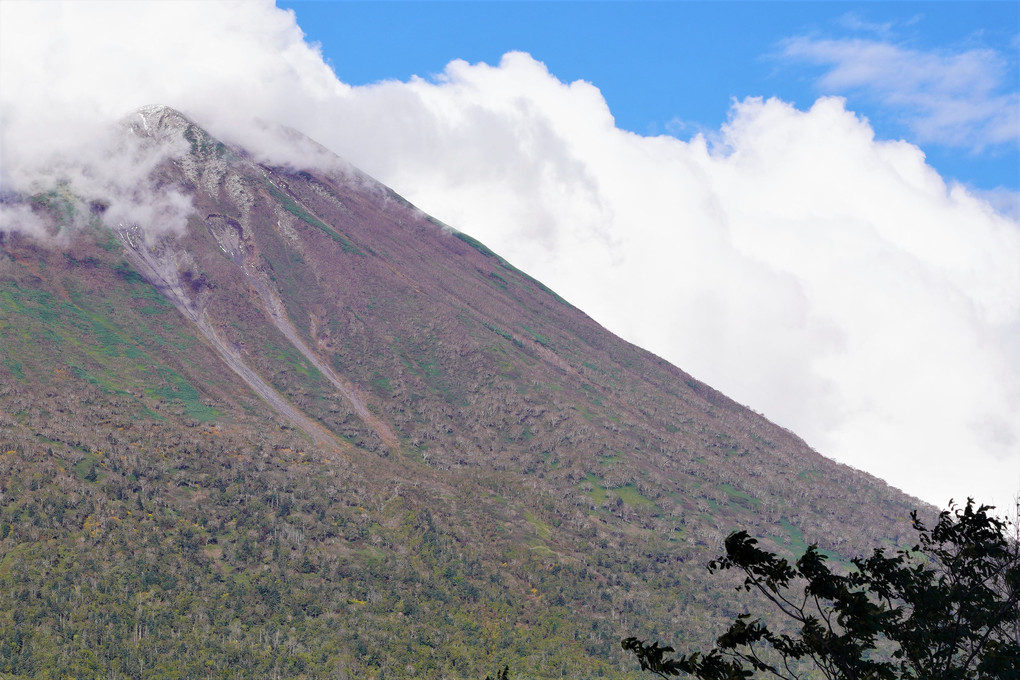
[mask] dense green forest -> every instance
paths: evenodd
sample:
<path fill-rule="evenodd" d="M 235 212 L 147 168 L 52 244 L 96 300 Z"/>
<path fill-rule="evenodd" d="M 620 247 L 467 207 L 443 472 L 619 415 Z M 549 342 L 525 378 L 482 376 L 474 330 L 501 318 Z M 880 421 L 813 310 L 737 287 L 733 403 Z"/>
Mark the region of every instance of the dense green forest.
<path fill-rule="evenodd" d="M 621 632 L 637 626 L 651 634 L 664 632 L 639 625 L 650 613 L 630 592 L 639 587 L 680 594 L 692 588 L 670 564 L 657 561 L 652 543 L 648 555 L 628 555 L 606 541 L 594 542 L 589 563 L 563 562 L 531 545 L 508 540 L 514 531 L 495 522 L 502 500 L 480 481 L 476 491 L 497 509 L 490 517 L 463 507 L 452 512 L 472 515 L 461 528 L 434 517 L 420 488 L 367 486 L 343 466 L 304 458 L 301 451 L 282 449 L 255 455 L 238 455 L 218 445 L 212 428 L 204 445 L 195 442 L 184 458 L 172 459 L 170 449 L 147 448 L 129 435 L 106 450 L 66 455 L 5 450 L 0 461 L 2 504 L 0 518 L 0 671 L 15 677 L 195 678 L 200 677 L 479 677 L 501 660 L 548 677 L 620 677 L 624 664 L 615 649 Z M 678 606 L 665 599 L 650 605 L 665 612 Z M 487 541 L 469 540 L 469 533 L 488 532 Z M 535 515 L 531 520 L 541 534 L 544 521 Z M 294 469 L 304 473 L 296 485 Z"/>

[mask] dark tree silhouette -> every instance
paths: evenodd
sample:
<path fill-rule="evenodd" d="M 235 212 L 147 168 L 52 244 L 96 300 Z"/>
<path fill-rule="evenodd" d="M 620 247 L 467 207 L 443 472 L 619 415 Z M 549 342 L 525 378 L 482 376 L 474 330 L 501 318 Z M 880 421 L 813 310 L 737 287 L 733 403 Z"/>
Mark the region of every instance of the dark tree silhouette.
<path fill-rule="evenodd" d="M 834 573 L 814 544 L 794 565 L 758 547 L 756 540 L 743 531 L 731 534 L 725 541 L 726 555 L 709 563 L 709 570 L 738 569 L 747 575 L 740 589 L 759 592 L 798 629 L 795 633 L 780 632 L 748 614 L 739 615 L 710 652 L 673 656 L 674 648 L 633 638 L 623 640 L 623 647 L 636 655 L 642 668 L 665 678 L 685 673 L 704 680 L 733 680 L 747 678 L 756 672 L 790 680 L 819 672 L 830 680 L 891 680 L 895 679 L 994 680 L 1020 677 L 1020 607 L 1020 556 L 1016 540 L 1008 535 L 1009 522 L 990 515 L 991 506 L 975 507 L 971 498 L 962 510 L 951 503 L 931 530 L 912 512 L 912 523 L 920 538 L 914 547 L 889 555 L 877 548 L 870 557 L 851 560 L 854 567 L 845 574 Z"/>

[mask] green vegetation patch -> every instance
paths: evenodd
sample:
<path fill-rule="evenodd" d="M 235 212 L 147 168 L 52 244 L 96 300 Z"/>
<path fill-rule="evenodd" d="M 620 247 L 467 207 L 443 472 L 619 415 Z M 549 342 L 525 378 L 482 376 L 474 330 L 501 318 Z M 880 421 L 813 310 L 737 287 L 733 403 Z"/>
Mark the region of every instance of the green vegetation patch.
<path fill-rule="evenodd" d="M 176 371 L 164 366 L 160 366 L 156 367 L 160 380 L 167 384 L 158 388 L 149 388 L 145 390 L 149 396 L 161 398 L 167 401 L 177 401 L 183 404 L 186 416 L 197 421 L 204 422 L 216 419 L 220 414 L 214 409 L 201 402 L 198 390 Z"/>
<path fill-rule="evenodd" d="M 534 530 L 538 537 L 543 540 L 547 540 L 551 538 L 552 532 L 552 528 L 546 523 L 530 512 L 525 510 L 525 518 Z"/>
<path fill-rule="evenodd" d="M 63 227 L 71 224 L 77 212 L 74 202 L 74 197 L 65 186 L 32 196 L 29 201 L 37 206 L 48 209 L 57 219 L 59 226 Z"/>
<path fill-rule="evenodd" d="M 146 366 L 158 361 L 146 354 L 145 347 L 153 344 L 149 338 L 140 337 L 152 331 L 143 324 L 133 324 L 139 317 L 132 317 L 125 295 L 118 297 L 119 287 L 107 292 L 107 298 L 95 299 L 82 290 L 69 290 L 70 302 L 43 290 L 19 287 L 15 282 L 0 283 L 0 328 L 4 317 L 18 318 L 18 327 L 5 334 L 3 365 L 18 379 L 26 378 L 25 366 L 66 366 L 77 379 L 90 383 L 111 394 L 126 394 L 145 378 Z M 137 289 L 152 289 L 147 284 L 139 283 Z"/>
<path fill-rule="evenodd" d="M 133 269 L 127 261 L 123 260 L 114 266 L 114 272 L 123 280 L 128 283 L 137 283 L 144 284 L 146 283 L 144 279 L 138 272 Z"/>
<path fill-rule="evenodd" d="M 423 378 L 428 382 L 443 375 L 444 371 L 436 357 L 438 349 L 438 339 L 431 335 L 427 340 L 419 343 L 399 338 L 395 338 L 390 351 L 398 357 L 405 368 L 412 373 Z"/>
<path fill-rule="evenodd" d="M 523 342 L 516 338 L 509 332 L 494 326 L 487 323 L 482 323 L 486 328 L 512 343 L 519 348 L 523 348 L 524 346 Z"/>
<path fill-rule="evenodd" d="M 521 324 L 521 326 L 533 339 L 537 343 L 548 348 L 552 348 L 552 344 L 549 339 L 545 336 L 540 334 L 528 327 Z"/>
<path fill-rule="evenodd" d="M 486 257 L 500 259 L 495 252 L 490 249 L 478 240 L 462 232 L 456 231 L 452 231 L 453 236 L 464 242 Z"/>
<path fill-rule="evenodd" d="M 97 245 L 106 251 L 111 253 L 120 251 L 121 247 L 121 243 L 113 231 L 103 225 L 101 221 L 97 218 L 95 221 L 95 227 L 93 231 Z"/>
<path fill-rule="evenodd" d="M 609 454 L 604 454 L 599 456 L 599 465 L 603 467 L 608 467 L 618 465 L 623 463 L 623 455 L 618 452 L 614 452 Z"/>
<path fill-rule="evenodd" d="M 98 460 L 96 456 L 90 453 L 84 457 L 73 466 L 73 470 L 78 477 L 85 481 L 93 482 L 98 479 L 98 473 L 97 464 Z"/>
<path fill-rule="evenodd" d="M 392 387 L 388 377 L 382 376 L 378 376 L 371 381 L 372 388 L 378 393 L 384 396 L 390 396 L 392 392 Z"/>
<path fill-rule="evenodd" d="M 169 310 L 164 307 L 158 307 L 150 305 L 146 305 L 136 310 L 141 314 L 148 316 L 160 315 L 165 313 Z"/>
<path fill-rule="evenodd" d="M 93 375 L 78 365 L 69 366 L 74 376 L 80 380 L 84 381 L 97 386 L 113 394 L 121 391 L 113 387 L 109 382 L 102 380 L 98 377 Z"/>
<path fill-rule="evenodd" d="M 128 280 L 132 283 L 139 284 L 133 286 L 130 293 L 132 299 L 137 300 L 144 301 L 147 307 L 157 308 L 163 311 L 170 311 L 174 309 L 174 305 L 155 288 L 147 283 L 137 273 L 131 272 L 136 275 Z"/>
<path fill-rule="evenodd" d="M 358 255 L 364 255 L 352 242 L 343 237 L 328 225 L 312 215 L 292 198 L 271 183 L 267 182 L 267 188 L 273 198 L 280 202 L 283 208 L 300 219 L 324 232 L 339 245 L 347 253 Z"/>
<path fill-rule="evenodd" d="M 780 545 L 788 545 L 789 549 L 793 556 L 800 557 L 808 549 L 808 544 L 805 538 L 804 532 L 784 518 L 779 521 L 787 536 L 774 537 Z M 849 561 L 841 555 L 835 552 L 819 548 L 818 552 L 824 555 L 831 560 L 839 562 L 849 566 Z M 789 543 L 787 544 L 785 538 L 789 538 Z"/>
<path fill-rule="evenodd" d="M 10 357 L 4 357 L 2 363 L 3 366 L 12 376 L 20 381 L 25 381 L 26 377 L 23 371 L 21 362 L 16 361 Z"/>
<path fill-rule="evenodd" d="M 804 539 L 804 534 L 802 530 L 795 526 L 783 517 L 780 522 L 789 540 L 789 546 L 794 555 L 801 555 L 807 549 L 807 544 Z M 787 543 L 784 539 L 783 544 Z"/>
<path fill-rule="evenodd" d="M 630 484 L 623 486 L 612 489 L 626 505 L 633 507 L 650 507 L 656 505 L 653 501 L 639 492 L 634 484 Z"/>
<path fill-rule="evenodd" d="M 488 277 L 494 280 L 495 285 L 504 290 L 509 290 L 509 283 L 501 276 L 494 272 L 489 272 Z"/>
<path fill-rule="evenodd" d="M 19 287 L 14 281 L 0 284 L 3 288 L 0 292 L 0 311 L 12 316 L 17 315 L 46 324 L 50 324 L 58 319 L 58 310 L 65 305 L 55 305 L 53 296 L 45 291 Z"/>
<path fill-rule="evenodd" d="M 558 554 L 553 550 L 547 546 L 539 544 L 532 544 L 530 548 L 534 555 L 548 560 L 558 559 Z"/>
<path fill-rule="evenodd" d="M 592 473 L 589 472 L 582 484 L 586 483 L 593 487 L 588 491 L 583 492 L 589 496 L 596 505 L 600 505 L 607 500 L 609 494 L 606 488 L 600 484 L 601 480 Z"/>
<path fill-rule="evenodd" d="M 740 490 L 727 483 L 722 483 L 718 487 L 727 494 L 733 502 L 746 508 L 751 509 L 757 508 L 760 504 L 759 500 Z"/>
<path fill-rule="evenodd" d="M 277 360 L 285 363 L 298 373 L 305 377 L 318 380 L 324 377 L 321 373 L 300 351 L 293 347 L 281 347 L 274 344 L 268 344 L 264 349 L 268 355 Z"/>

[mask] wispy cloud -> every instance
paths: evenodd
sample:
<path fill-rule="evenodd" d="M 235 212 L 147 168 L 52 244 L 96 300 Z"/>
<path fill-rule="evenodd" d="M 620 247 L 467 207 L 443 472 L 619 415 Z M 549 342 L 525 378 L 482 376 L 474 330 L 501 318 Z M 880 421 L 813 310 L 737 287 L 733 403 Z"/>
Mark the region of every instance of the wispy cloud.
<path fill-rule="evenodd" d="M 826 39 L 802 36 L 789 39 L 782 44 L 782 56 L 808 62 L 826 68 L 817 83 L 822 93 L 859 95 L 883 105 L 910 128 L 916 142 L 940 144 L 979 152 L 1002 145 L 1014 146 L 1020 142 L 1020 97 L 1016 83 L 1009 80 L 1010 62 L 1001 52 L 986 48 L 957 51 L 926 51 L 905 47 L 888 41 L 856 38 Z"/>
<path fill-rule="evenodd" d="M 846 29 L 853 31 L 860 31 L 872 33 L 879 36 L 886 36 L 890 35 L 894 28 L 894 22 L 873 22 L 866 19 L 858 12 L 848 12 L 837 18 L 836 23 Z"/>

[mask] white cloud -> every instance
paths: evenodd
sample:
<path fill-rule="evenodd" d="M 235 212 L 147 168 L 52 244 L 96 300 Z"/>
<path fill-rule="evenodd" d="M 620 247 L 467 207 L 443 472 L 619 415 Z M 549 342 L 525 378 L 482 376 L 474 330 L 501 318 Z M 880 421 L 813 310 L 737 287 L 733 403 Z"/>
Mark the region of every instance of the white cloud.
<path fill-rule="evenodd" d="M 30 205 L 23 203 L 6 203 L 0 211 L 0 232 L 11 232 L 16 231 L 40 241 L 47 242 L 55 240 L 55 235 L 49 221 L 32 209 Z"/>
<path fill-rule="evenodd" d="M 341 143 L 420 206 L 486 241 L 609 326 L 794 429 L 826 453 L 875 472 L 937 503 L 986 489 L 998 478 L 1000 502 L 1020 477 L 1018 427 L 1020 368 L 1011 334 L 1020 329 L 1020 229 L 960 187 L 947 187 L 916 146 L 876 141 L 868 124 L 845 110 L 842 100 L 823 99 L 805 113 L 779 101 L 748 100 L 737 105 L 714 154 L 703 139 L 645 138 L 616 129 L 595 89 L 585 83 L 562 84 L 526 55 L 509 55 L 498 68 L 454 64 L 438 83 L 391 84 L 362 96 L 374 111 L 384 89 L 418 95 L 399 107 L 416 125 L 387 128 L 388 142 L 406 152 L 372 156 L 370 137 Z M 508 143 L 480 125 L 493 119 L 518 143 Z M 971 464 L 948 475 L 965 451 Z"/>
<path fill-rule="evenodd" d="M 144 3 L 108 2 L 24 2 L 6 0 L 0 4 L 0 102 L 4 143 L 0 155 L 0 180 L 9 185 L 28 182 L 27 172 L 68 156 L 80 155 L 87 141 L 104 133 L 110 121 L 122 119 L 144 104 L 172 105 L 209 124 L 215 133 L 268 143 L 263 121 L 291 122 L 301 107 L 316 107 L 348 90 L 323 62 L 318 50 L 305 44 L 291 14 L 277 10 L 271 2 L 207 2 L 200 0 L 153 1 Z"/>
<path fill-rule="evenodd" d="M 935 143 L 978 151 L 1001 145 L 1016 146 L 1020 138 L 1020 99 L 1014 83 L 1010 86 L 1008 62 L 1001 53 L 987 48 L 953 52 L 933 52 L 907 48 L 889 42 L 864 39 L 822 39 L 801 36 L 785 41 L 782 52 L 784 56 L 824 66 L 827 70 L 818 81 L 822 91 L 837 93 L 861 93 L 880 102 L 900 116 L 921 143 Z"/>
<path fill-rule="evenodd" d="M 924 18 L 924 14 L 916 14 L 903 20 L 883 22 L 875 22 L 867 20 L 861 12 L 851 11 L 837 17 L 835 23 L 845 29 L 856 32 L 870 33 L 880 37 L 887 38 L 892 37 L 897 28 L 911 26 L 916 24 Z"/>
<path fill-rule="evenodd" d="M 281 154 L 252 118 L 283 122 L 311 135 L 444 221 L 473 234 L 619 334 L 652 350 L 800 434 L 822 452 L 858 466 L 936 504 L 971 495 L 1005 504 L 1017 489 L 1020 461 L 1020 225 L 962 186 L 947 186 L 914 145 L 876 140 L 869 125 L 834 98 L 822 98 L 806 112 L 778 100 L 738 102 L 724 128 L 683 141 L 669 136 L 645 137 L 618 129 L 599 90 L 588 82 L 563 83 L 527 54 L 507 54 L 498 66 L 453 61 L 439 78 L 352 88 L 337 81 L 315 48 L 305 44 L 292 16 L 268 3 L 142 3 L 25 5 L 0 3 L 0 97 L 3 124 L 2 178 L 10 185 L 28 176 L 42 148 L 60 149 L 94 124 L 114 119 L 136 106 L 157 101 L 181 108 L 219 135 L 258 145 L 264 154 Z M 988 116 L 968 119 L 988 142 Z M 847 84 L 864 78 L 843 70 Z M 50 144 L 53 125 L 62 141 Z"/>

